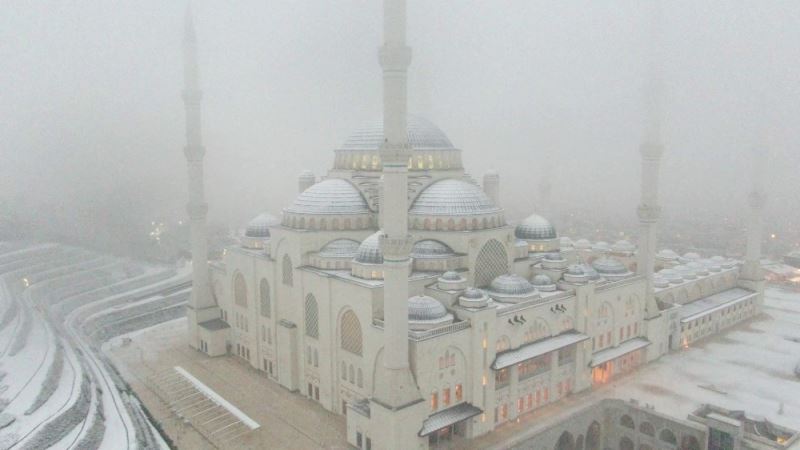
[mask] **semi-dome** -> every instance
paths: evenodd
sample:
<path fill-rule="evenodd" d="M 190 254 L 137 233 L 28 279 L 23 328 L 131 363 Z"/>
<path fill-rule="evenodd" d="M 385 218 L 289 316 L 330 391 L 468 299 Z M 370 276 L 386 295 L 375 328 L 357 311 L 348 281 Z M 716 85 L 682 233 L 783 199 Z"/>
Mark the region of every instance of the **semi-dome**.
<path fill-rule="evenodd" d="M 418 296 L 414 296 L 408 299 L 408 319 L 414 321 L 422 321 L 435 320 L 443 318 L 447 315 L 447 311 L 443 304 L 430 296 L 420 295 Z"/>
<path fill-rule="evenodd" d="M 551 277 L 545 274 L 537 274 L 532 279 L 531 283 L 537 290 L 545 292 L 556 291 L 556 286 L 555 282 L 551 278 Z"/>
<path fill-rule="evenodd" d="M 355 257 L 360 247 L 360 243 L 354 240 L 341 238 L 343 239 L 336 239 L 325 244 L 319 252 L 319 256 L 331 258 L 351 258 Z"/>
<path fill-rule="evenodd" d="M 411 251 L 411 256 L 416 259 L 429 258 L 442 258 L 454 256 L 454 251 L 448 246 L 440 241 L 432 240 L 421 240 L 414 244 Z"/>
<path fill-rule="evenodd" d="M 251 220 L 247 225 L 245 232 L 245 237 L 260 238 L 266 238 L 270 237 L 269 227 L 279 224 L 281 222 L 275 217 L 268 213 L 262 213 Z"/>
<path fill-rule="evenodd" d="M 443 131 L 434 124 L 425 118 L 413 115 L 407 115 L 407 130 L 408 142 L 413 150 L 438 149 L 454 149 L 453 145 Z M 340 149 L 345 150 L 358 150 L 373 151 L 378 150 L 384 141 L 383 123 L 382 119 L 369 122 L 356 130 L 346 139 Z"/>
<path fill-rule="evenodd" d="M 445 179 L 436 182 L 424 189 L 413 202 L 409 211 L 410 215 L 429 216 L 465 216 L 491 214 L 499 213 L 501 209 L 492 203 L 486 194 L 476 185 L 459 179 Z"/>
<path fill-rule="evenodd" d="M 369 208 L 367 202 L 358 189 L 345 179 L 332 178 L 320 182 L 307 189 L 297 197 L 292 205 L 285 211 L 292 214 L 315 215 L 356 215 L 369 213 Z"/>
<path fill-rule="evenodd" d="M 581 238 L 574 242 L 573 246 L 577 249 L 589 249 L 591 246 L 591 242 L 584 238 Z"/>
<path fill-rule="evenodd" d="M 358 247 L 354 260 L 359 263 L 364 264 L 383 264 L 383 254 L 380 245 L 379 238 L 383 231 L 378 231 L 365 239 Z"/>
<path fill-rule="evenodd" d="M 497 277 L 490 283 L 489 290 L 494 293 L 505 295 L 522 296 L 535 292 L 535 287 L 526 279 L 516 274 L 505 274 Z"/>
<path fill-rule="evenodd" d="M 558 237 L 555 229 L 547 219 L 537 214 L 532 214 L 515 227 L 515 235 L 518 239 L 533 240 L 544 240 L 555 239 Z"/>
<path fill-rule="evenodd" d="M 678 258 L 678 254 L 672 250 L 670 249 L 662 249 L 655 255 L 659 258 L 666 260 L 674 260 Z"/>
<path fill-rule="evenodd" d="M 622 262 L 615 258 L 607 257 L 600 257 L 592 263 L 592 267 L 601 275 L 621 275 L 626 274 L 630 271 Z"/>

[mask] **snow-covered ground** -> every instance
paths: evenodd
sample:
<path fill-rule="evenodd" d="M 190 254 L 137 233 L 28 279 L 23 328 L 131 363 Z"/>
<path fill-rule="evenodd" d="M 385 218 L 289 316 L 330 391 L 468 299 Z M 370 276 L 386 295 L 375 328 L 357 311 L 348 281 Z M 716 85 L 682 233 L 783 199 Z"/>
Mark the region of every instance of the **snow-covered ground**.
<path fill-rule="evenodd" d="M 631 398 L 654 405 L 657 410 L 683 419 L 702 403 L 709 403 L 735 410 L 742 410 L 788 427 L 800 429 L 800 379 L 794 373 L 794 368 L 800 361 L 800 293 L 771 287 L 766 289 L 764 314 L 729 330 L 699 342 L 691 348 L 665 356 L 634 373 L 598 390 L 604 397 Z"/>
<path fill-rule="evenodd" d="M 188 296 L 189 268 L 177 270 L 97 254 L 89 251 L 52 244 L 32 245 L 0 243 L 0 428 L 0 449 L 108 449 L 165 448 L 165 443 L 147 420 L 140 406 L 99 350 L 105 337 L 172 319 L 183 307 Z"/>

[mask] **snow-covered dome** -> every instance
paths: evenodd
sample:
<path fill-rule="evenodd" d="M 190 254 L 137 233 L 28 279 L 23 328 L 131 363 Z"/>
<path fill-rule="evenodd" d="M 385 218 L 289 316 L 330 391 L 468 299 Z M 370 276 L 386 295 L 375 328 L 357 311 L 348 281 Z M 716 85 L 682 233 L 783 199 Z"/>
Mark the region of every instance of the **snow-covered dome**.
<path fill-rule="evenodd" d="M 579 264 L 572 264 L 567 268 L 566 273 L 567 274 L 577 276 L 584 276 L 585 274 L 583 266 Z"/>
<path fill-rule="evenodd" d="M 684 260 L 689 261 L 697 261 L 701 259 L 701 257 L 698 253 L 694 252 L 686 252 L 682 257 Z"/>
<path fill-rule="evenodd" d="M 353 215 L 370 213 L 367 202 L 358 189 L 349 182 L 343 179 L 331 178 L 315 184 L 299 195 L 291 206 L 286 209 L 286 213 L 313 215 Z"/>
<path fill-rule="evenodd" d="M 266 238 L 270 237 L 269 227 L 279 224 L 280 222 L 276 217 L 268 213 L 262 213 L 251 220 L 247 225 L 245 232 L 245 237 L 260 238 Z"/>
<path fill-rule="evenodd" d="M 457 272 L 453 271 L 446 271 L 440 278 L 440 279 L 448 281 L 459 281 L 463 279 Z"/>
<path fill-rule="evenodd" d="M 445 179 L 433 183 L 422 191 L 413 202 L 409 211 L 409 215 L 428 216 L 467 216 L 499 213 L 500 208 L 494 205 L 485 193 L 477 185 L 458 179 Z"/>
<path fill-rule="evenodd" d="M 658 272 L 661 277 L 674 284 L 683 282 L 683 276 L 678 272 L 676 270 L 667 268 L 668 269 L 663 269 Z"/>
<path fill-rule="evenodd" d="M 664 288 L 668 287 L 669 283 L 669 281 L 661 276 L 657 274 L 655 274 L 653 280 L 654 286 L 658 288 Z"/>
<path fill-rule="evenodd" d="M 453 149 L 453 145 L 443 131 L 434 124 L 425 118 L 413 115 L 408 115 L 407 122 L 407 132 L 408 142 L 413 150 L 440 149 Z M 375 151 L 384 143 L 383 120 L 375 120 L 364 125 L 353 132 L 339 149 L 346 150 L 360 150 Z"/>
<path fill-rule="evenodd" d="M 696 279 L 697 275 L 693 269 L 685 265 L 677 265 L 672 269 L 681 275 L 683 279 L 688 280 Z"/>
<path fill-rule="evenodd" d="M 462 275 L 457 272 L 451 270 L 443 273 L 437 280 L 437 284 L 438 288 L 443 290 L 450 291 L 461 291 L 467 287 L 467 280 Z"/>
<path fill-rule="evenodd" d="M 630 242 L 630 241 L 622 239 L 614 243 L 612 247 L 612 251 L 620 253 L 633 253 L 636 249 L 635 245 Z"/>
<path fill-rule="evenodd" d="M 573 246 L 577 249 L 590 249 L 591 245 L 590 241 L 584 238 L 581 238 L 574 242 Z"/>
<path fill-rule="evenodd" d="M 473 287 L 468 287 L 461 296 L 462 297 L 468 299 L 479 299 L 484 298 L 484 295 L 482 291 L 478 289 Z"/>
<path fill-rule="evenodd" d="M 618 259 L 610 257 L 600 257 L 592 263 L 592 267 L 601 275 L 605 275 L 609 274 L 616 275 L 620 275 L 627 274 L 629 271 L 627 267 L 621 262 Z"/>
<path fill-rule="evenodd" d="M 556 284 L 548 275 L 544 274 L 538 274 L 533 277 L 531 283 L 537 290 L 545 292 L 556 291 Z"/>
<path fill-rule="evenodd" d="M 411 252 L 411 256 L 416 259 L 425 258 L 440 258 L 453 256 L 454 252 L 450 247 L 440 241 L 432 240 L 420 240 L 413 245 Z"/>
<path fill-rule="evenodd" d="M 555 229 L 547 219 L 537 214 L 532 214 L 515 227 L 515 236 L 520 239 L 531 240 L 548 240 L 557 238 L 557 234 Z"/>
<path fill-rule="evenodd" d="M 342 238 L 333 240 L 324 245 L 320 251 L 318 256 L 330 258 L 351 258 L 355 257 L 360 247 L 360 243 L 354 240 Z"/>
<path fill-rule="evenodd" d="M 421 295 L 408 298 L 408 319 L 414 321 L 420 321 L 441 319 L 447 315 L 447 311 L 443 304 L 437 300 L 429 296 Z"/>
<path fill-rule="evenodd" d="M 701 263 L 702 259 L 697 261 L 692 261 L 687 263 L 685 266 L 693 270 L 696 274 L 701 276 L 708 275 L 708 269 L 705 265 Z"/>
<path fill-rule="evenodd" d="M 599 241 L 592 245 L 592 250 L 600 252 L 606 252 L 610 250 L 610 246 L 607 242 L 603 241 Z"/>
<path fill-rule="evenodd" d="M 383 264 L 383 254 L 380 245 L 379 238 L 383 231 L 379 231 L 367 237 L 359 246 L 354 259 L 357 263 L 366 264 Z"/>
<path fill-rule="evenodd" d="M 717 272 L 721 271 L 721 265 L 711 259 L 703 259 L 699 261 L 699 262 L 704 265 L 709 272 Z"/>
<path fill-rule="evenodd" d="M 526 295 L 535 292 L 535 287 L 526 279 L 516 274 L 505 274 L 497 277 L 490 283 L 489 290 L 493 293 L 505 295 L 520 296 Z"/>
<path fill-rule="evenodd" d="M 567 269 L 563 276 L 565 281 L 576 283 L 584 283 L 590 280 L 595 280 L 599 278 L 597 271 L 590 265 L 586 264 L 572 264 Z"/>
<path fill-rule="evenodd" d="M 679 256 L 677 253 L 670 249 L 662 249 L 655 255 L 659 258 L 666 260 L 676 260 Z"/>

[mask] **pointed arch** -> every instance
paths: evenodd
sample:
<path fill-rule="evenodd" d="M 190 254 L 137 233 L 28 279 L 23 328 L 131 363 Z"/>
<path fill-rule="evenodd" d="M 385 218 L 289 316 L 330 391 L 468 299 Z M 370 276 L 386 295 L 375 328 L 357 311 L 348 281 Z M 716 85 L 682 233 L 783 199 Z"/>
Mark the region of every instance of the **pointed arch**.
<path fill-rule="evenodd" d="M 247 286 L 244 277 L 238 270 L 234 276 L 234 300 L 236 305 L 246 308 L 247 306 Z"/>
<path fill-rule="evenodd" d="M 363 351 L 363 341 L 362 330 L 359 319 L 352 310 L 348 310 L 341 316 L 340 323 L 340 345 L 342 349 L 351 353 L 361 356 Z"/>
<path fill-rule="evenodd" d="M 319 338 L 319 319 L 318 304 L 313 294 L 307 294 L 305 301 L 305 327 L 307 336 L 317 339 Z"/>
<path fill-rule="evenodd" d="M 283 284 L 289 286 L 293 286 L 293 264 L 288 254 L 284 254 L 282 261 L 282 280 Z"/>
<path fill-rule="evenodd" d="M 262 317 L 271 317 L 271 302 L 270 287 L 268 282 L 266 278 L 262 278 L 260 282 L 259 290 L 260 298 L 260 313 Z"/>
<path fill-rule="evenodd" d="M 475 264 L 475 287 L 483 287 L 488 285 L 498 276 L 508 273 L 508 257 L 504 246 L 497 239 L 491 239 L 484 244 L 477 256 Z"/>

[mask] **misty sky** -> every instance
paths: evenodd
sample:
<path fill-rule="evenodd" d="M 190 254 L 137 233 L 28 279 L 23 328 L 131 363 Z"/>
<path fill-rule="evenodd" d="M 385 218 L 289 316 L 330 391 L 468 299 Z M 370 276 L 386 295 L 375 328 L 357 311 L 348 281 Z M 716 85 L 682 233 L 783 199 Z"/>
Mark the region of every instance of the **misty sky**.
<path fill-rule="evenodd" d="M 467 170 L 478 179 L 487 167 L 501 174 L 501 201 L 513 214 L 534 211 L 540 176 L 551 173 L 556 208 L 596 211 L 597 215 L 627 215 L 634 221 L 640 183 L 638 146 L 642 136 L 642 88 L 648 19 L 645 1 L 409 0 L 409 39 L 414 53 L 410 74 L 410 110 L 433 119 L 462 151 Z M 2 197 L 30 207 L 38 219 L 76 223 L 102 211 L 123 216 L 127 206 L 167 221 L 183 216 L 186 193 L 181 48 L 184 1 L 5 1 L 0 19 L 0 136 Z M 277 214 L 297 193 L 296 175 L 304 168 L 323 175 L 333 162 L 333 151 L 355 127 L 380 115 L 381 81 L 377 55 L 381 32 L 381 1 L 284 0 L 220 2 L 194 1 L 200 56 L 207 172 L 206 187 L 211 219 L 236 226 L 265 209 Z M 766 137 L 771 143 L 768 213 L 798 218 L 800 207 L 797 178 L 800 156 L 800 1 L 717 1 L 676 0 L 664 2 L 664 57 L 667 117 L 661 195 L 667 217 L 707 214 L 743 214 L 750 150 Z"/>

